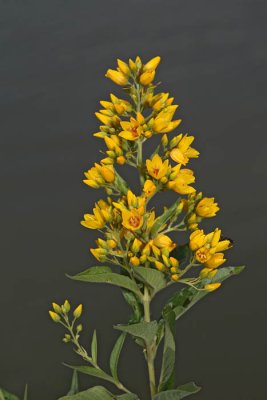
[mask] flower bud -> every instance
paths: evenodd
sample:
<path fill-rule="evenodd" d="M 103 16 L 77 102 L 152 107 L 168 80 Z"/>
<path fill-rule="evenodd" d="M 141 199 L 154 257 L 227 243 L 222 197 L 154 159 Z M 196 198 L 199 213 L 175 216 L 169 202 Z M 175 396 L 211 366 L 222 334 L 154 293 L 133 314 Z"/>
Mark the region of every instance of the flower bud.
<path fill-rule="evenodd" d="M 49 314 L 52 320 L 57 323 L 58 322 L 61 320 L 60 316 L 56 313 L 52 311 L 49 311 Z"/>
<path fill-rule="evenodd" d="M 205 285 L 204 288 L 206 291 L 211 292 L 217 290 L 221 285 L 221 283 L 212 283 Z"/>
<path fill-rule="evenodd" d="M 140 265 L 140 261 L 139 261 L 138 257 L 134 256 L 130 258 L 130 263 L 135 266 L 136 266 Z"/>
<path fill-rule="evenodd" d="M 79 318 L 81 315 L 82 313 L 82 309 L 83 307 L 81 303 L 74 311 L 73 314 L 74 318 Z"/>
<path fill-rule="evenodd" d="M 58 313 L 58 314 L 62 312 L 62 310 L 60 306 L 56 303 L 52 303 L 52 306 L 55 312 Z"/>

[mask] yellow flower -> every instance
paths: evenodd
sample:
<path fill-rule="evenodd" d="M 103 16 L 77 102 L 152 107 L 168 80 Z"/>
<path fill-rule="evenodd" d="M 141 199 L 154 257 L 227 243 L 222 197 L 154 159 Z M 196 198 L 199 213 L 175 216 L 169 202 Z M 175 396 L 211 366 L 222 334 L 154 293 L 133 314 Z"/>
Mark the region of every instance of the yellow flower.
<path fill-rule="evenodd" d="M 227 260 L 224 257 L 224 253 L 216 253 L 210 257 L 205 263 L 205 267 L 210 268 L 210 269 L 217 268 L 225 262 Z"/>
<path fill-rule="evenodd" d="M 211 283 L 204 286 L 204 289 L 209 292 L 211 292 L 217 290 L 221 285 L 221 283 L 217 282 L 219 283 Z"/>
<path fill-rule="evenodd" d="M 170 132 L 176 128 L 181 122 L 181 119 L 173 121 L 171 121 L 176 110 L 178 106 L 176 105 L 170 105 L 163 109 L 157 116 L 154 120 L 153 123 L 153 130 L 157 133 L 166 133 Z"/>
<path fill-rule="evenodd" d="M 150 71 L 142 73 L 139 79 L 139 80 L 141 84 L 141 85 L 146 86 L 150 84 L 153 80 L 155 76 L 155 71 Z"/>
<path fill-rule="evenodd" d="M 130 74 L 130 70 L 128 65 L 123 61 L 119 59 L 117 59 L 117 61 L 118 67 L 123 74 L 127 76 Z"/>
<path fill-rule="evenodd" d="M 190 184 L 195 182 L 195 179 L 193 171 L 189 169 L 180 169 L 181 165 L 179 163 L 178 165 L 172 168 L 172 172 L 170 176 L 172 180 L 168 182 L 168 188 L 171 189 L 180 194 L 189 194 L 195 192 L 195 190 Z"/>
<path fill-rule="evenodd" d="M 145 121 L 145 120 L 142 114 L 138 112 L 136 118 L 130 117 L 130 122 L 126 121 L 121 121 L 121 126 L 123 130 L 119 133 L 119 137 L 120 136 L 127 140 L 134 141 L 140 138 L 140 137 L 144 132 L 142 126 L 142 125 Z"/>
<path fill-rule="evenodd" d="M 169 236 L 163 234 L 159 234 L 156 238 L 153 239 L 153 244 L 159 248 L 167 248 L 169 251 L 173 250 L 176 246 L 176 245 L 172 240 L 172 239 L 168 237 Z"/>
<path fill-rule="evenodd" d="M 80 223 L 85 227 L 91 229 L 100 229 L 104 227 L 107 221 L 108 223 L 112 218 L 112 208 L 109 204 L 102 200 L 99 201 L 99 202 L 95 204 L 95 206 L 93 210 L 93 214 L 85 214 L 84 216 L 84 220 Z"/>
<path fill-rule="evenodd" d="M 56 313 L 52 311 L 49 311 L 49 314 L 51 318 L 54 322 L 59 322 L 61 320 L 60 316 Z"/>
<path fill-rule="evenodd" d="M 180 275 L 176 273 L 171 275 L 171 279 L 175 282 L 178 282 L 180 278 Z"/>
<path fill-rule="evenodd" d="M 104 261 L 106 260 L 107 250 L 102 248 L 97 248 L 95 249 L 91 248 L 90 251 L 93 255 L 98 261 Z"/>
<path fill-rule="evenodd" d="M 128 76 L 121 72 L 122 71 L 111 70 L 113 69 L 108 69 L 105 76 L 110 79 L 115 83 L 118 85 L 123 86 L 125 86 L 128 82 Z"/>
<path fill-rule="evenodd" d="M 122 209 L 122 224 L 126 229 L 134 231 L 138 230 L 142 227 L 143 223 L 143 216 L 135 209 L 130 210 L 124 209 Z"/>
<path fill-rule="evenodd" d="M 81 303 L 74 311 L 73 314 L 74 318 L 79 318 L 81 315 L 82 313 L 82 309 L 83 307 Z"/>
<path fill-rule="evenodd" d="M 114 169 L 112 165 L 102 165 L 95 163 L 93 167 L 86 172 L 84 173 L 87 179 L 83 180 L 84 183 L 94 188 L 98 188 L 105 185 L 105 183 L 112 183 L 115 179 L 115 173 Z"/>
<path fill-rule="evenodd" d="M 140 265 L 140 261 L 138 257 L 134 256 L 133 255 L 130 259 L 130 263 L 135 266 L 139 266 Z"/>
<path fill-rule="evenodd" d="M 194 140 L 194 136 L 189 136 L 180 134 L 177 138 L 178 142 L 175 148 L 171 150 L 170 155 L 170 156 L 174 161 L 183 165 L 186 165 L 189 161 L 190 158 L 196 158 L 199 156 L 199 152 L 191 147 L 191 144 Z"/>
<path fill-rule="evenodd" d="M 200 248 L 204 246 L 207 240 L 203 230 L 195 230 L 190 236 L 190 243 L 189 243 L 191 251 L 195 251 Z"/>
<path fill-rule="evenodd" d="M 161 60 L 162 59 L 158 56 L 155 57 L 148 62 L 143 66 L 143 71 L 145 72 L 149 71 L 150 72 L 155 70 L 159 64 Z"/>
<path fill-rule="evenodd" d="M 195 253 L 196 260 L 203 264 L 206 263 L 210 259 L 211 255 L 210 250 L 206 247 L 202 247 L 198 249 L 197 249 Z"/>
<path fill-rule="evenodd" d="M 169 169 L 169 162 L 170 161 L 166 160 L 163 162 L 161 158 L 158 154 L 155 154 L 152 159 L 153 160 L 146 160 L 146 165 L 148 173 L 151 176 L 157 180 L 158 180 L 164 177 L 167 173 Z"/>
<path fill-rule="evenodd" d="M 217 204 L 214 200 L 214 198 L 210 198 L 204 197 L 199 201 L 195 210 L 197 215 L 203 218 L 205 218 L 214 217 L 219 210 L 218 203 Z"/>
<path fill-rule="evenodd" d="M 145 197 L 149 198 L 150 197 L 156 192 L 156 185 L 152 182 L 154 181 L 149 180 L 146 180 L 144 184 L 143 191 L 145 195 Z"/>

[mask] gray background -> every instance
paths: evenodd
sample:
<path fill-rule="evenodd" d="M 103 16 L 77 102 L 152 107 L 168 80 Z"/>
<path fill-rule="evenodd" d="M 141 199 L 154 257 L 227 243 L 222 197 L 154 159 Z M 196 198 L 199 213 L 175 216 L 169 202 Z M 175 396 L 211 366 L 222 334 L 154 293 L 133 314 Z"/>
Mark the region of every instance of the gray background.
<path fill-rule="evenodd" d="M 182 131 L 194 134 L 202 156 L 192 164 L 197 176 L 197 187 L 209 195 L 215 195 L 222 208 L 216 221 L 212 221 L 211 226 L 220 226 L 235 242 L 235 247 L 229 254 L 229 263 L 233 265 L 247 264 L 248 268 L 240 277 L 227 281 L 221 290 L 207 298 L 179 322 L 177 329 L 178 358 L 177 363 L 177 383 L 184 383 L 192 379 L 203 386 L 203 391 L 194 398 L 209 400 L 266 400 L 266 266 L 264 262 L 266 249 L 266 111 L 266 2 L 258 0 L 204 1 L 157 0 L 53 1 L 6 1 L 0 3 L 1 35 L 0 39 L 1 109 L 1 292 L 0 385 L 20 394 L 27 381 L 30 388 L 30 400 L 53 400 L 65 393 L 69 385 L 70 371 L 61 365 L 62 361 L 80 363 L 70 347 L 61 343 L 62 330 L 48 319 L 47 311 L 52 300 L 62 302 L 67 296 L 74 304 L 85 303 L 85 322 L 90 333 L 96 328 L 100 337 L 100 358 L 105 366 L 116 335 L 111 325 L 127 320 L 129 309 L 122 301 L 118 288 L 79 284 L 66 279 L 63 274 L 78 272 L 95 263 L 88 251 L 96 234 L 79 226 L 83 212 L 88 211 L 103 192 L 91 190 L 82 184 L 83 172 L 98 158 L 101 141 L 91 136 L 98 124 L 93 114 L 99 107 L 98 100 L 107 98 L 109 91 L 118 92 L 116 87 L 104 78 L 105 69 L 115 66 L 116 57 L 125 59 L 139 55 L 146 60 L 156 55 L 163 56 L 158 76 L 163 81 L 162 90 L 171 92 L 180 106 L 179 114 L 183 120 Z M 144 399 L 149 399 L 145 388 L 146 372 L 140 349 L 130 342 L 122 357 L 121 374 L 126 383 Z M 83 385 L 96 384 L 96 380 L 85 377 Z M 162 295 L 155 309 L 155 316 L 164 299 Z M 89 338 L 86 333 L 83 344 L 88 344 Z"/>

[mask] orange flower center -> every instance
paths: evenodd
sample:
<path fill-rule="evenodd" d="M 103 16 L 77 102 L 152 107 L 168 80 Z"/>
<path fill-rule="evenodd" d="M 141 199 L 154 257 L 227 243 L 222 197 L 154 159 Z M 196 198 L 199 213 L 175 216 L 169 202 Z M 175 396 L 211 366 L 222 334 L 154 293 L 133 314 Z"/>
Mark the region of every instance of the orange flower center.
<path fill-rule="evenodd" d="M 199 250 L 196 252 L 196 256 L 199 262 L 200 261 L 202 263 L 206 262 L 208 258 L 207 256 L 207 252 L 206 252 L 202 250 Z"/>
<path fill-rule="evenodd" d="M 153 169 L 153 173 L 156 177 L 157 176 L 159 172 L 159 168 L 155 168 Z"/>
<path fill-rule="evenodd" d="M 131 216 L 129 219 L 129 224 L 133 227 L 135 228 L 139 226 L 140 222 L 140 217 L 136 216 Z"/>
<path fill-rule="evenodd" d="M 138 137 L 137 127 L 133 127 L 131 130 L 132 136 L 134 137 Z"/>

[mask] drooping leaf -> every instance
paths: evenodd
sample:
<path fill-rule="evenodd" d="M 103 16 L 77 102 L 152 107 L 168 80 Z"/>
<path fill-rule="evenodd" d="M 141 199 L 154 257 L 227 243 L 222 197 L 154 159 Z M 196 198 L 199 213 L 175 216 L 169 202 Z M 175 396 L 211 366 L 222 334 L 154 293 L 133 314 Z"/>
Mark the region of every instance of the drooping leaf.
<path fill-rule="evenodd" d="M 3 389 L 0 389 L 0 400 L 19 400 L 19 398 L 15 395 L 10 393 Z"/>
<path fill-rule="evenodd" d="M 124 298 L 128 304 L 132 307 L 133 313 L 129 321 L 129 324 L 137 323 L 140 322 L 141 319 L 143 314 L 143 310 L 141 302 L 140 302 L 138 297 L 134 293 L 127 290 L 124 290 L 122 291 Z"/>
<path fill-rule="evenodd" d="M 114 381 L 113 377 L 109 375 L 100 369 L 94 367 L 88 366 L 76 366 L 65 364 L 64 365 L 70 368 L 74 369 L 79 372 L 92 376 L 108 381 L 114 383 Z"/>
<path fill-rule="evenodd" d="M 157 334 L 157 323 L 156 321 L 148 322 L 144 322 L 144 321 L 139 323 L 130 325 L 118 325 L 114 327 L 114 328 L 130 334 L 131 335 L 135 337 L 143 340 L 147 345 L 151 345 L 153 341 Z"/>
<path fill-rule="evenodd" d="M 92 267 L 78 274 L 73 276 L 69 276 L 71 279 L 85 282 L 96 283 L 102 283 L 111 284 L 117 286 L 122 287 L 131 291 L 135 293 L 140 297 L 140 292 L 138 286 L 129 278 L 125 276 L 112 272 L 111 268 L 107 267 Z"/>
<path fill-rule="evenodd" d="M 184 398 L 193 394 L 198 393 L 201 388 L 197 386 L 194 382 L 191 382 L 184 385 L 180 386 L 176 389 L 172 390 L 169 390 L 159 393 L 155 396 L 154 396 L 153 400 L 180 400 Z"/>
<path fill-rule="evenodd" d="M 174 294 L 167 303 L 165 307 L 165 310 L 169 309 L 173 310 L 177 319 L 179 318 L 186 312 L 195 304 L 200 300 L 210 293 L 206 291 L 200 291 L 192 287 L 185 287 Z M 218 282 L 222 282 L 231 276 L 236 275 L 242 272 L 244 268 L 243 266 L 239 267 L 230 267 L 220 268 L 217 273 L 213 278 L 205 279 L 202 282 L 201 289 L 205 285 L 211 283 Z"/>
<path fill-rule="evenodd" d="M 102 386 L 96 386 L 94 387 L 89 389 L 70 396 L 68 395 L 60 398 L 57 400 L 114 400 L 114 396 Z"/>
<path fill-rule="evenodd" d="M 71 395 L 75 394 L 79 392 L 78 378 L 78 374 L 76 370 L 73 371 L 71 386 L 67 394 L 67 395 Z"/>
<path fill-rule="evenodd" d="M 158 391 L 160 392 L 169 389 L 173 388 L 174 382 L 175 357 L 175 314 L 172 310 L 164 315 L 164 344 L 163 351 L 162 364 L 159 384 Z"/>
<path fill-rule="evenodd" d="M 152 289 L 151 294 L 152 296 L 165 287 L 166 287 L 167 283 L 165 277 L 165 275 L 161 272 L 155 269 L 142 267 L 139 267 L 135 268 L 134 273 L 136 277 L 147 285 Z"/>
<path fill-rule="evenodd" d="M 151 229 L 151 235 L 153 236 L 157 234 L 162 226 L 168 222 L 175 214 L 180 201 L 180 197 L 179 199 L 177 199 L 171 207 L 165 209 L 165 211 L 157 218 L 156 219 Z"/>
<path fill-rule="evenodd" d="M 127 333 L 122 333 L 117 340 L 111 353 L 110 360 L 110 370 L 113 377 L 116 382 L 118 382 L 119 381 L 118 376 L 118 370 L 117 372 L 118 367 L 118 363 L 121 351 L 125 340 L 126 334 Z"/>
<path fill-rule="evenodd" d="M 91 354 L 92 360 L 95 362 L 93 363 L 97 363 L 97 337 L 96 330 L 94 330 L 94 331 L 91 344 Z"/>

